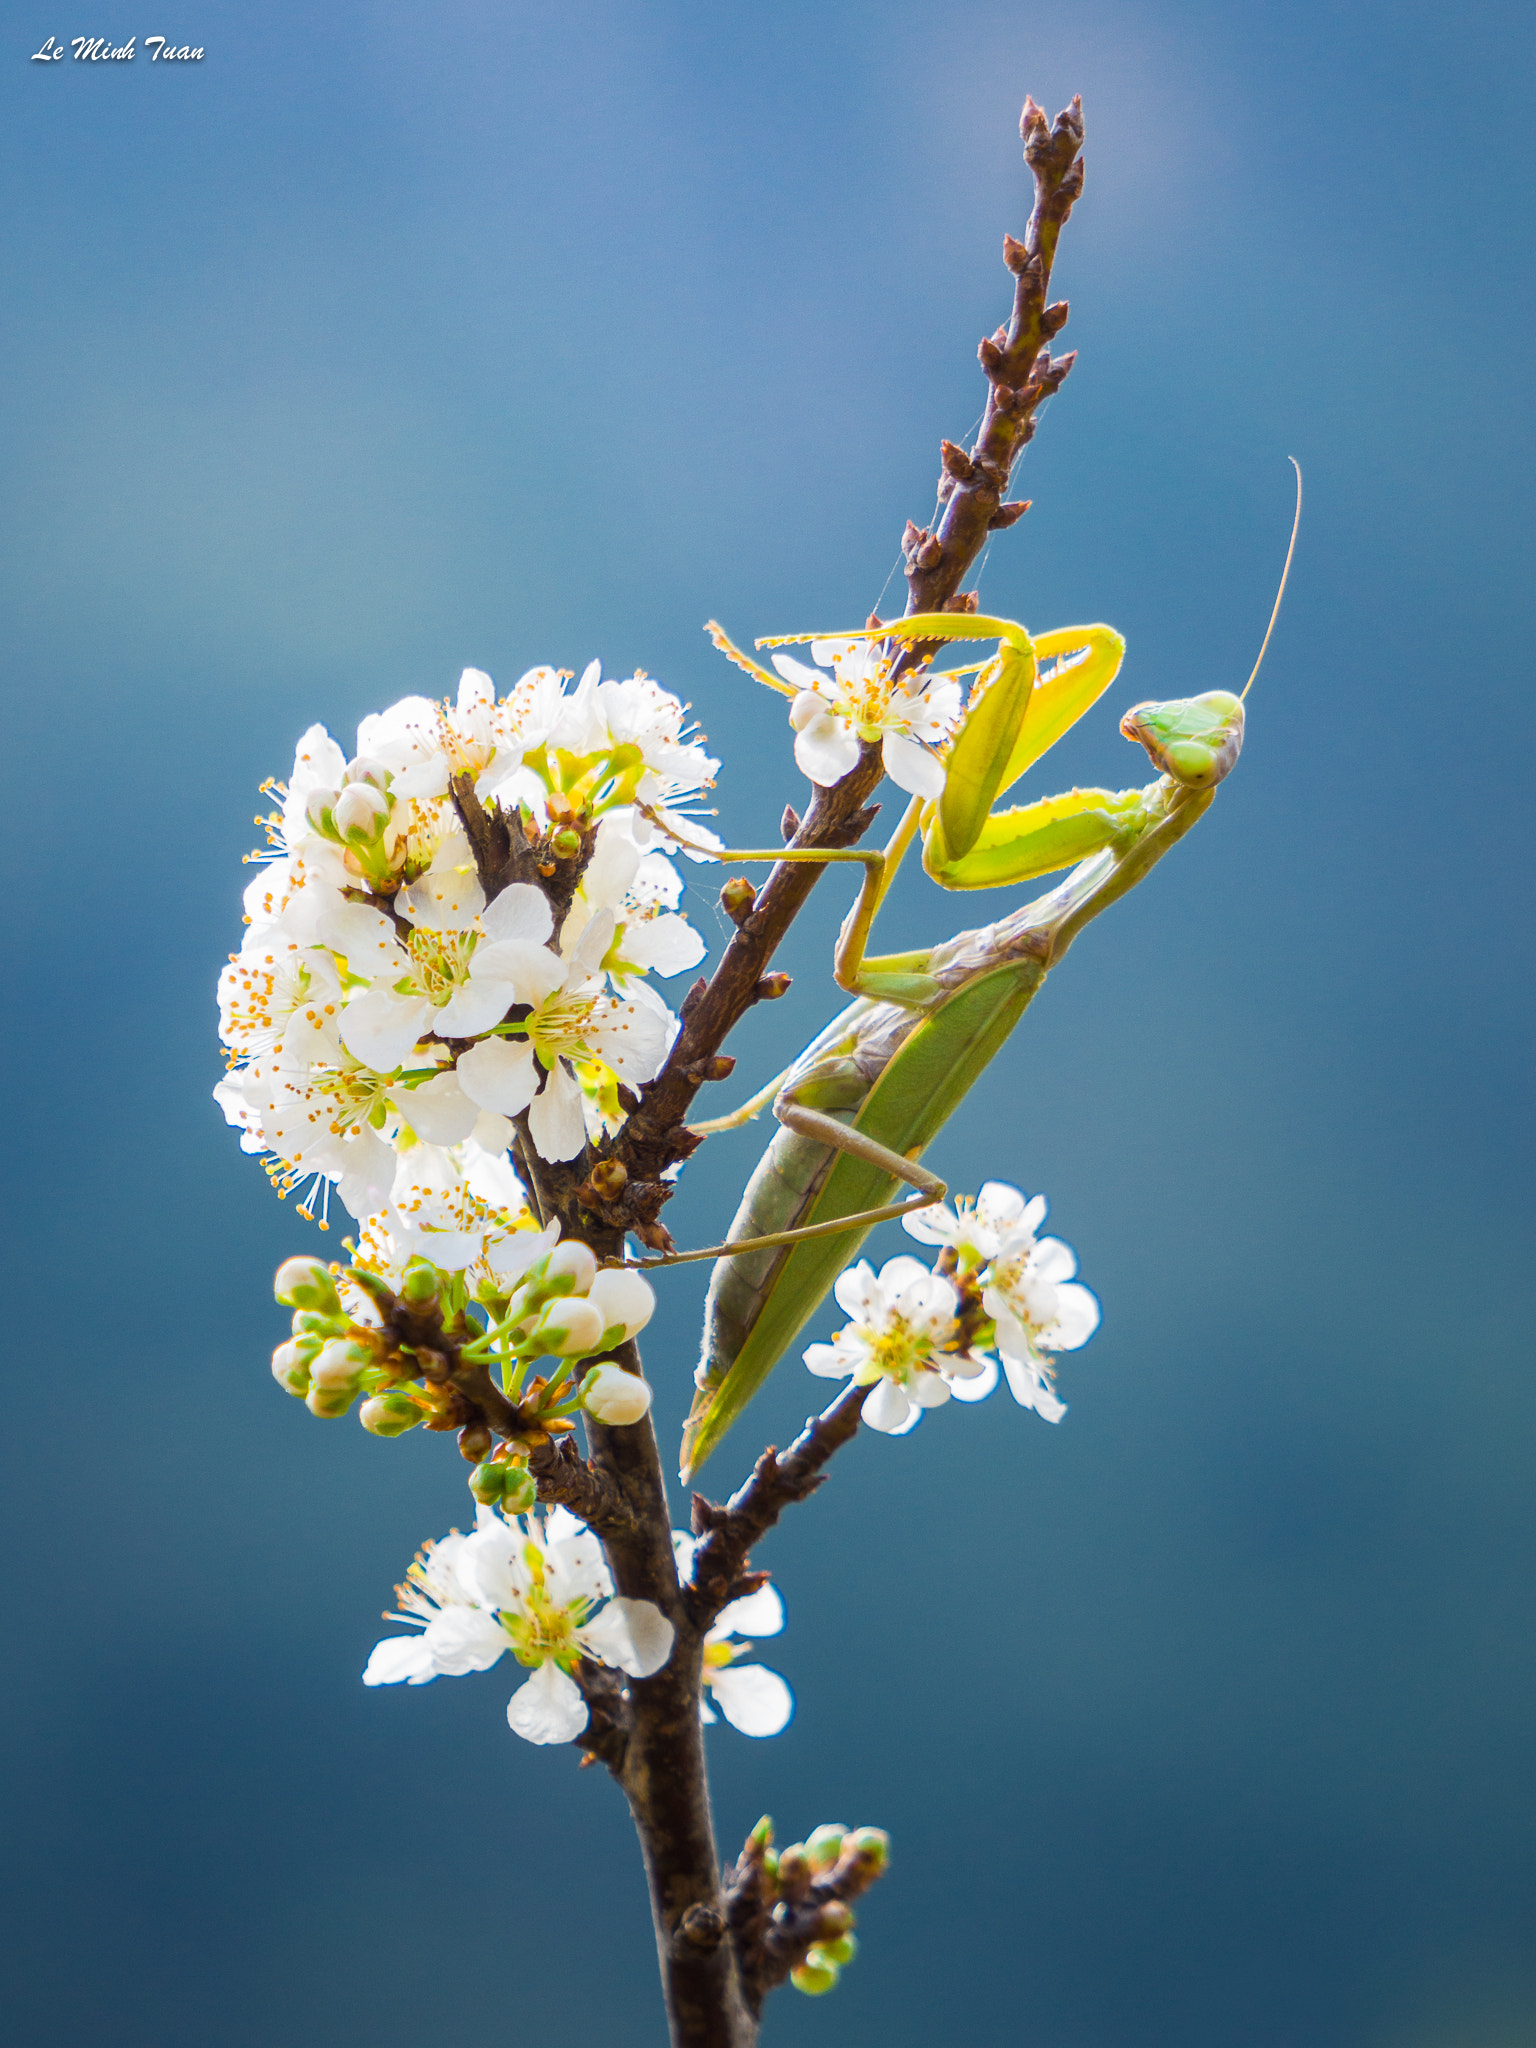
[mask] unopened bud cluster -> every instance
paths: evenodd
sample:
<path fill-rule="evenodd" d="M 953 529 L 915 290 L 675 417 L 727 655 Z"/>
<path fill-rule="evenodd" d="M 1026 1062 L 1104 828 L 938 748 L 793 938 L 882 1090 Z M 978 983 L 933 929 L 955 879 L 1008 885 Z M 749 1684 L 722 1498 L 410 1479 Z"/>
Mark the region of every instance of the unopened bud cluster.
<path fill-rule="evenodd" d="M 772 1925 L 803 1940 L 808 1930 L 812 1938 L 789 1978 L 801 1992 L 815 1997 L 832 1990 L 858 1950 L 849 1898 L 858 1896 L 883 1875 L 889 1861 L 890 1841 L 885 1831 L 870 1826 L 851 1829 L 840 1823 L 821 1824 L 806 1840 L 774 1850 L 772 1821 L 765 1815 L 748 1839 L 748 1851 L 759 1864 L 763 1899 L 771 1904 Z"/>
<path fill-rule="evenodd" d="M 445 1273 L 421 1258 L 410 1259 L 395 1291 L 360 1264 L 343 1273 L 314 1257 L 292 1257 L 277 1271 L 275 1298 L 293 1310 L 292 1335 L 272 1356 L 273 1377 L 320 1418 L 340 1417 L 362 1396 L 359 1419 L 371 1433 L 390 1438 L 419 1425 L 460 1428 L 460 1446 L 475 1464 L 470 1489 L 482 1504 L 521 1514 L 533 1503 L 533 1484 L 525 1465 L 526 1444 L 492 1450 L 491 1432 L 479 1422 L 464 1423 L 462 1376 L 497 1368 L 503 1394 L 516 1405 L 530 1436 L 568 1428 L 577 1406 L 610 1426 L 634 1423 L 649 1411 L 652 1390 L 641 1376 L 606 1360 L 579 1374 L 579 1362 L 614 1350 L 645 1328 L 655 1308 L 654 1292 L 638 1272 L 600 1268 L 587 1245 L 568 1239 L 536 1256 L 513 1286 L 484 1285 L 471 1304 L 462 1274 Z M 379 1321 L 348 1314 L 337 1279 L 362 1294 Z M 400 1324 L 413 1335 L 421 1322 L 441 1344 L 401 1341 Z M 553 1369 L 534 1374 L 536 1361 L 554 1359 Z"/>

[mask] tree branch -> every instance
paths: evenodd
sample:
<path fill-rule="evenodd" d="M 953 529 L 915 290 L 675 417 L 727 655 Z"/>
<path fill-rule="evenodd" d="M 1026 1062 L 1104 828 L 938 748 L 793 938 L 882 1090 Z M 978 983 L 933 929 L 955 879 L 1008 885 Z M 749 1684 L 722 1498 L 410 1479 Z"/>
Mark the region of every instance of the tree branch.
<path fill-rule="evenodd" d="M 763 1580 L 746 1569 L 750 1551 L 788 1506 L 809 1496 L 826 1478 L 823 1468 L 836 1450 L 855 1436 L 870 1387 L 850 1384 L 822 1415 L 810 1420 L 785 1453 L 769 1447 L 758 1460 L 751 1475 L 722 1509 L 696 1493 L 693 1500 L 693 1528 L 700 1535 L 684 1597 L 695 1627 L 703 1634 L 726 1604 L 755 1589 Z"/>
<path fill-rule="evenodd" d="M 1067 304 L 1046 302 L 1059 233 L 1083 187 L 1081 100 L 1077 98 L 1050 125 L 1033 99 L 1027 97 L 1020 125 L 1025 158 L 1035 178 L 1035 201 L 1023 244 L 1005 235 L 1004 260 L 1016 280 L 1009 322 L 979 345 L 978 354 L 990 388 L 980 433 L 969 453 L 947 441 L 941 443 L 941 515 L 934 531 L 908 524 L 902 543 L 911 611 L 937 610 L 950 604 L 990 532 L 1011 525 L 1028 507 L 1004 502 L 1013 464 L 1034 433 L 1038 405 L 1061 386 L 1076 356 L 1050 357 L 1049 343 L 1067 322 Z"/>

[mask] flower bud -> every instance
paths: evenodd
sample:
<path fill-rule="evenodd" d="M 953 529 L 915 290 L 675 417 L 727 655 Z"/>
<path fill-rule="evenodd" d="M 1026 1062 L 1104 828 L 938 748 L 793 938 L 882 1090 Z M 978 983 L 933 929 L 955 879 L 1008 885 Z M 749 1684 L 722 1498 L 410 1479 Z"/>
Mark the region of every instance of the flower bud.
<path fill-rule="evenodd" d="M 614 1427 L 635 1424 L 650 1410 L 653 1390 L 641 1376 L 614 1365 L 606 1364 L 594 1368 L 583 1383 L 582 1406 L 596 1420 Z"/>
<path fill-rule="evenodd" d="M 804 1844 L 796 1842 L 785 1846 L 779 1853 L 777 1875 L 781 1891 L 789 1898 L 799 1898 L 809 1885 L 812 1873 Z"/>
<path fill-rule="evenodd" d="M 388 799 L 369 783 L 350 783 L 338 796 L 332 809 L 335 828 L 342 838 L 350 843 L 365 844 L 376 838 L 389 815 Z"/>
<path fill-rule="evenodd" d="M 569 1277 L 572 1284 L 569 1289 L 559 1289 L 563 1293 L 570 1292 L 584 1296 L 589 1292 L 597 1271 L 596 1258 L 588 1246 L 576 1239 L 567 1239 L 556 1246 L 549 1257 L 545 1272 L 546 1283 Z"/>
<path fill-rule="evenodd" d="M 571 860 L 577 858 L 581 851 L 582 842 L 580 834 L 572 827 L 567 826 L 556 832 L 550 842 L 550 849 L 557 860 Z"/>
<path fill-rule="evenodd" d="M 535 1503 L 537 1498 L 536 1482 L 526 1466 L 507 1462 L 500 1467 L 504 1475 L 501 1497 L 502 1509 L 509 1515 L 525 1514 Z"/>
<path fill-rule="evenodd" d="M 398 1291 L 401 1298 L 413 1307 L 422 1308 L 429 1306 L 436 1300 L 439 1290 L 439 1272 L 431 1262 L 414 1256 L 409 1262 Z"/>
<path fill-rule="evenodd" d="M 323 1345 L 313 1360 L 310 1369 L 312 1384 L 328 1390 L 348 1389 L 349 1394 L 355 1392 L 362 1372 L 375 1361 L 371 1348 L 350 1339 L 334 1338 Z"/>
<path fill-rule="evenodd" d="M 802 731 L 813 719 L 827 715 L 830 707 L 827 701 L 815 690 L 802 690 L 796 694 L 790 705 L 789 718 L 791 725 L 796 732 Z"/>
<path fill-rule="evenodd" d="M 648 1324 L 655 1310 L 656 1296 L 648 1282 L 637 1272 L 620 1268 L 606 1268 L 597 1273 L 588 1291 L 588 1298 L 604 1317 L 606 1345 L 611 1346 L 634 1336 Z"/>
<path fill-rule="evenodd" d="M 823 1824 L 814 1830 L 806 1842 L 806 1852 L 813 1868 L 819 1871 L 836 1863 L 841 1853 L 848 1830 L 843 1824 Z"/>
<path fill-rule="evenodd" d="M 284 1261 L 274 1277 L 274 1296 L 278 1303 L 293 1308 L 333 1315 L 339 1312 L 340 1302 L 332 1277 L 325 1263 L 314 1256 L 297 1256 Z"/>
<path fill-rule="evenodd" d="M 359 1419 L 363 1427 L 372 1433 L 387 1438 L 399 1436 L 424 1421 L 424 1411 L 414 1400 L 402 1392 L 392 1391 L 377 1394 L 364 1402 L 359 1410 Z"/>
<path fill-rule="evenodd" d="M 317 1345 L 331 1338 L 345 1335 L 348 1327 L 348 1319 L 339 1309 L 334 1313 L 323 1313 L 308 1309 L 296 1309 L 292 1318 L 292 1334 L 297 1339 L 309 1337 L 316 1340 Z"/>
<path fill-rule="evenodd" d="M 344 785 L 367 784 L 382 792 L 386 788 L 387 771 L 381 763 L 371 757 L 359 756 L 349 763 L 344 774 Z"/>
<path fill-rule="evenodd" d="M 295 1397 L 303 1398 L 310 1390 L 310 1361 L 315 1353 L 314 1345 L 290 1341 L 278 1346 L 272 1354 L 272 1372 L 279 1385 Z"/>
<path fill-rule="evenodd" d="M 558 1298 L 548 1304 L 532 1333 L 519 1343 L 518 1348 L 534 1356 L 549 1353 L 564 1357 L 582 1357 L 599 1349 L 606 1328 L 601 1313 L 580 1296 Z"/>
<path fill-rule="evenodd" d="M 846 1837 L 843 1845 L 844 1855 L 854 1855 L 875 1875 L 881 1874 L 889 1862 L 890 1850 L 890 1837 L 886 1831 L 871 1827 L 862 1827 L 851 1831 Z"/>
<path fill-rule="evenodd" d="M 803 1963 L 791 1972 L 791 1981 L 796 1989 L 809 1996 L 819 1996 L 833 1989 L 839 1980 L 840 1971 L 836 1963 L 827 1959 L 823 1951 L 813 1945 Z"/>
<path fill-rule="evenodd" d="M 337 790 L 327 787 L 314 789 L 306 799 L 305 810 L 307 821 L 316 832 L 328 838 L 336 836 L 332 814 L 339 795 Z"/>
<path fill-rule="evenodd" d="M 841 1968 L 851 1963 L 857 1955 L 858 1945 L 856 1937 L 851 1933 L 845 1933 L 831 1940 L 817 1942 L 812 1951 L 820 1958 Z"/>
<path fill-rule="evenodd" d="M 503 1479 L 507 1469 L 504 1464 L 487 1461 L 476 1465 L 469 1475 L 467 1483 L 472 1496 L 479 1504 L 489 1507 L 499 1505 L 503 1496 Z"/>
<path fill-rule="evenodd" d="M 331 1387 L 312 1384 L 304 1400 L 311 1413 L 321 1419 L 337 1419 L 347 1412 L 357 1391 L 355 1385 Z"/>

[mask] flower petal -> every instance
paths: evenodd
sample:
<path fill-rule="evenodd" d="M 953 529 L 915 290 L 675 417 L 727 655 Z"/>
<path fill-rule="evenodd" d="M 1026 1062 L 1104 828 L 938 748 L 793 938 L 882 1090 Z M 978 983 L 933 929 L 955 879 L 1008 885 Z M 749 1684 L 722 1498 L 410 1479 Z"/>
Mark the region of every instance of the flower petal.
<path fill-rule="evenodd" d="M 930 801 L 936 801 L 944 794 L 946 770 L 938 759 L 915 741 L 893 732 L 886 732 L 882 745 L 882 755 L 885 771 L 896 784 L 909 793 Z"/>
<path fill-rule="evenodd" d="M 529 1108 L 528 1128 L 539 1157 L 548 1161 L 557 1162 L 576 1157 L 586 1145 L 586 1131 L 581 1089 L 562 1059 L 548 1074 L 543 1091 L 534 1098 Z"/>
<path fill-rule="evenodd" d="M 979 1371 L 969 1376 L 951 1378 L 951 1391 L 954 1398 L 960 1401 L 970 1403 L 978 1402 L 988 1397 L 994 1390 L 998 1382 L 999 1372 L 997 1361 L 988 1356 Z"/>
<path fill-rule="evenodd" d="M 782 1676 L 760 1665 L 730 1665 L 715 1674 L 710 1691 L 723 1717 L 745 1735 L 763 1738 L 778 1734 L 787 1726 L 794 1712 L 794 1696 Z"/>
<path fill-rule="evenodd" d="M 466 1094 L 453 1070 L 445 1070 L 413 1088 L 391 1090 L 390 1100 L 406 1122 L 421 1138 L 436 1146 L 451 1147 L 463 1141 L 475 1127 L 480 1113 L 478 1107 Z"/>
<path fill-rule="evenodd" d="M 553 929 L 553 917 L 549 902 L 541 890 L 528 883 L 512 883 L 502 890 L 481 912 L 480 925 L 491 941 L 517 941 L 541 945 L 547 942 Z"/>
<path fill-rule="evenodd" d="M 428 1682 L 438 1674 L 437 1662 L 419 1634 L 406 1637 L 392 1637 L 381 1640 L 371 1653 L 362 1676 L 362 1682 L 369 1687 L 405 1682 L 419 1684 Z"/>
<path fill-rule="evenodd" d="M 507 1117 L 516 1115 L 532 1102 L 537 1085 L 538 1068 L 534 1053 L 527 1042 L 487 1037 L 460 1055 L 455 1069 L 464 1093 L 472 1104 Z"/>
<path fill-rule="evenodd" d="M 815 718 L 797 733 L 794 744 L 794 758 L 802 773 L 817 786 L 831 787 L 847 775 L 858 763 L 860 751 L 858 739 L 848 724 L 831 716 Z"/>
<path fill-rule="evenodd" d="M 636 1678 L 649 1677 L 665 1665 L 671 1654 L 675 1633 L 672 1624 L 651 1601 L 619 1597 L 610 1600 L 598 1614 L 576 1631 L 577 1639 L 590 1654 Z"/>
<path fill-rule="evenodd" d="M 711 1631 L 712 1636 L 735 1635 L 752 1638 L 769 1636 L 781 1632 L 785 1624 L 784 1604 L 776 1586 L 765 1584 L 756 1591 L 729 1603 L 722 1609 Z"/>
<path fill-rule="evenodd" d="M 401 1066 L 422 1035 L 432 1028 L 435 1014 L 432 1004 L 424 998 L 397 995 L 387 989 L 373 988 L 360 995 L 345 1007 L 339 1021 L 339 1035 L 344 1046 L 358 1061 L 379 1073 L 389 1074 Z"/>
<path fill-rule="evenodd" d="M 862 1418 L 869 1426 L 882 1433 L 891 1434 L 900 1430 L 915 1409 L 905 1390 L 887 1377 L 883 1376 L 863 1405 Z"/>
<path fill-rule="evenodd" d="M 506 1712 L 512 1731 L 533 1743 L 543 1745 L 573 1741 L 585 1728 L 589 1718 L 586 1704 L 573 1680 L 551 1662 L 545 1662 L 513 1696 Z"/>

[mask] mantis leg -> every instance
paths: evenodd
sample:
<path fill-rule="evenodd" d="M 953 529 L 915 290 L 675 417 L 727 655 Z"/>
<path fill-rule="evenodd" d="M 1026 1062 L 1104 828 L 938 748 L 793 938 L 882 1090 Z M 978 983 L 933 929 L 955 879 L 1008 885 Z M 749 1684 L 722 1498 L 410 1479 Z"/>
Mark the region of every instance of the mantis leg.
<path fill-rule="evenodd" d="M 865 871 L 859 896 L 841 932 L 834 956 L 834 977 L 840 987 L 854 995 L 921 1008 L 938 993 L 938 984 L 925 971 L 929 956 L 928 949 L 877 960 L 866 966 L 865 948 L 874 917 L 895 872 L 917 832 L 922 806 L 916 799 L 884 852 L 855 849 L 757 849 L 709 848 L 681 838 L 672 826 L 660 826 L 677 844 L 717 862 L 861 864 Z M 654 823 L 662 825 L 643 804 L 638 807 Z"/>
<path fill-rule="evenodd" d="M 798 1088 L 783 1091 L 773 1102 L 774 1115 L 787 1129 L 814 1142 L 867 1163 L 906 1182 L 919 1192 L 905 1200 L 817 1223 L 682 1253 L 666 1254 L 625 1264 L 641 1269 L 733 1256 L 865 1228 L 944 1201 L 948 1186 L 916 1162 L 884 1146 L 872 1137 L 801 1101 Z M 817 1075 L 807 1075 L 799 1086 L 815 1088 Z"/>

